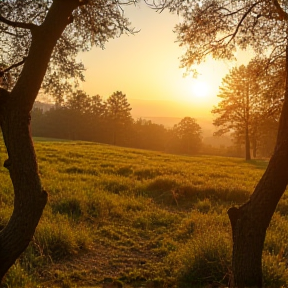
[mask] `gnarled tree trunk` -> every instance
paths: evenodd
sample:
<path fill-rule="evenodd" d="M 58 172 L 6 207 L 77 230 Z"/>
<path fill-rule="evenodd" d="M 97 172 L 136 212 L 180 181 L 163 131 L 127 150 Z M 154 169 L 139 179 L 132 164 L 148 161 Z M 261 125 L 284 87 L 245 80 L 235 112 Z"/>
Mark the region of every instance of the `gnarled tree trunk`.
<path fill-rule="evenodd" d="M 279 126 L 278 136 L 274 153 L 264 174 L 255 189 L 254 193 L 251 195 L 250 200 L 239 208 L 233 207 L 228 210 L 228 214 L 231 222 L 233 238 L 233 257 L 232 261 L 233 277 L 231 287 L 243 288 L 246 287 L 263 287 L 262 278 L 262 253 L 266 232 L 277 205 L 286 188 L 288 181 L 288 85 L 288 44 L 286 50 L 286 88 L 285 97 L 281 114 Z"/>
<path fill-rule="evenodd" d="M 14 208 L 13 213 L 7 225 L 0 233 L 0 281 L 8 270 L 28 245 L 33 236 L 35 230 L 47 201 L 47 193 L 43 190 L 38 173 L 38 168 L 32 140 L 30 132 L 30 112 L 39 90 L 49 62 L 54 47 L 65 28 L 71 21 L 71 15 L 74 9 L 83 4 L 85 1 L 73 0 L 54 0 L 50 8 L 45 20 L 41 26 L 31 25 L 27 25 L 27 29 L 30 29 L 32 34 L 32 42 L 20 76 L 11 93 L 0 88 L 0 123 L 4 140 L 7 150 L 9 159 L 5 161 L 4 165 L 9 171 L 14 189 Z"/>

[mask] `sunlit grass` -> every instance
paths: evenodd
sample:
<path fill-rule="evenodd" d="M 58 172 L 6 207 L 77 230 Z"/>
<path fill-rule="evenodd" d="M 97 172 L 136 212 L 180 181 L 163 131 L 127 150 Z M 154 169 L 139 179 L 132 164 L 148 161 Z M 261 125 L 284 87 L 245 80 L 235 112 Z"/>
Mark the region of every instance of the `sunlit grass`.
<path fill-rule="evenodd" d="M 61 141 L 52 141 L 48 139 L 36 139 L 35 145 L 42 182 L 49 194 L 49 201 L 30 246 L 7 276 L 5 287 L 54 287 L 77 287 L 102 285 L 103 278 L 118 280 L 135 287 L 154 285 L 174 287 L 205 287 L 212 283 L 227 283 L 231 269 L 231 252 L 232 246 L 230 225 L 226 212 L 231 205 L 240 205 L 246 201 L 263 173 L 268 162 L 257 160 L 247 162 L 242 159 L 207 156 L 187 157 L 148 151 L 116 147 L 85 142 Z M 278 287 L 288 285 L 287 269 L 288 245 L 288 208 L 288 196 L 284 195 L 278 206 L 276 214 L 267 233 L 264 256 L 264 279 L 271 286 Z M 12 211 L 13 199 L 12 187 L 7 170 L 0 167 L 0 227 L 4 227 Z M 0 149 L 0 160 L 5 161 L 5 150 L 2 142 Z"/>

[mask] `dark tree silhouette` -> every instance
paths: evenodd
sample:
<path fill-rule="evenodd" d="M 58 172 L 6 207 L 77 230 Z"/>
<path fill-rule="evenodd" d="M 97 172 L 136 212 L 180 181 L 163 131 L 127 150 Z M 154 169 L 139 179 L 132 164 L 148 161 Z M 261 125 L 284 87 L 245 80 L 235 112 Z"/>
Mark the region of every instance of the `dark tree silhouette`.
<path fill-rule="evenodd" d="M 120 91 L 116 91 L 107 99 L 106 104 L 106 118 L 109 123 L 110 130 L 109 132 L 111 136 L 111 144 L 115 145 L 124 144 L 127 137 L 130 132 L 129 129 L 133 123 L 132 121 L 131 112 L 130 114 L 131 109 L 130 105 L 127 100 L 126 95 Z"/>
<path fill-rule="evenodd" d="M 188 117 L 184 117 L 178 124 L 174 125 L 172 132 L 172 140 L 175 144 L 176 142 L 176 147 L 175 147 L 178 153 L 179 152 L 189 154 L 193 154 L 197 153 L 200 149 L 202 144 L 201 129 L 201 128 L 194 118 Z"/>
<path fill-rule="evenodd" d="M 129 30 L 129 23 L 123 16 L 123 10 L 120 6 L 126 1 L 100 0 L 54 0 L 40 1 L 4 0 L 0 3 L 0 32 L 1 38 L 0 55 L 1 67 L 0 76 L 3 80 L 6 74 L 10 74 L 9 87 L 1 87 L 0 92 L 0 123 L 4 140 L 8 154 L 8 160 L 3 164 L 9 171 L 14 189 L 14 208 L 13 213 L 8 223 L 0 233 L 0 280 L 10 267 L 29 244 L 47 201 L 47 194 L 42 187 L 38 172 L 36 157 L 30 132 L 30 111 L 41 87 L 51 92 L 61 100 L 61 96 L 74 86 L 70 85 L 82 79 L 83 65 L 75 60 L 78 52 L 82 50 L 89 50 L 93 45 L 103 46 L 106 41 Z M 74 81 L 67 79 L 72 77 Z"/>
<path fill-rule="evenodd" d="M 288 72 L 288 41 L 287 36 L 288 22 L 288 1 L 272 0 L 241 0 L 237 1 L 231 0 L 221 0 L 213 1 L 207 0 L 199 1 L 189 0 L 185 1 L 179 0 L 160 1 L 159 9 L 169 8 L 173 12 L 178 12 L 184 21 L 176 27 L 179 44 L 186 48 L 186 52 L 182 58 L 182 65 L 190 69 L 195 64 L 202 62 L 208 55 L 220 59 L 232 59 L 237 48 L 245 49 L 251 47 L 258 54 L 270 53 L 270 64 L 279 58 L 286 63 L 286 86 L 277 139 L 274 153 L 264 174 L 255 189 L 248 202 L 238 208 L 232 207 L 228 212 L 231 222 L 233 238 L 233 249 L 231 287 L 263 287 L 262 272 L 262 253 L 266 232 L 278 202 L 285 190 L 288 182 Z"/>
<path fill-rule="evenodd" d="M 279 85 L 277 77 L 273 77 L 275 73 L 274 64 L 267 68 L 267 59 L 256 58 L 251 60 L 247 66 L 234 67 L 223 79 L 217 96 L 222 99 L 212 111 L 217 117 L 212 123 L 219 128 L 215 135 L 222 135 L 226 133 L 233 132 L 234 141 L 238 144 L 245 143 L 245 156 L 246 160 L 251 160 L 251 146 L 253 149 L 253 157 L 256 157 L 257 150 L 257 146 L 260 145 L 259 141 L 262 135 L 267 133 L 269 129 L 269 124 L 265 129 L 268 120 L 279 118 L 279 112 L 277 108 L 284 94 L 283 84 Z M 275 87 L 277 82 L 277 90 L 270 87 Z M 282 64 L 276 61 L 277 65 Z"/>

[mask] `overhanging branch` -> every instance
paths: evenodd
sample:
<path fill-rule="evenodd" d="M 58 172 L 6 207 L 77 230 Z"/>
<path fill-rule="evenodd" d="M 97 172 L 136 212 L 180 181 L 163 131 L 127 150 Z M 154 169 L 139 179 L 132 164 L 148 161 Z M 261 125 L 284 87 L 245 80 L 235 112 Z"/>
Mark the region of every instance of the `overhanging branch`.
<path fill-rule="evenodd" d="M 20 28 L 32 30 L 33 28 L 37 27 L 37 26 L 31 23 L 25 23 L 21 22 L 13 21 L 7 19 L 1 15 L 0 16 L 0 22 L 5 23 L 7 25 L 11 26 L 15 28 Z"/>
<path fill-rule="evenodd" d="M 12 69 L 17 67 L 23 64 L 24 64 L 24 63 L 26 59 L 26 57 L 24 57 L 23 60 L 17 63 L 13 64 L 10 66 L 2 70 L 0 70 L 0 76 L 1 78 L 4 74 L 5 73 Z"/>
<path fill-rule="evenodd" d="M 261 1 L 259 1 L 250 6 L 248 10 L 244 13 L 237 26 L 233 34 L 232 35 L 232 36 L 228 42 L 227 45 L 233 40 L 238 33 L 239 30 L 242 24 L 245 19 L 253 9 L 254 7 L 258 5 Z"/>

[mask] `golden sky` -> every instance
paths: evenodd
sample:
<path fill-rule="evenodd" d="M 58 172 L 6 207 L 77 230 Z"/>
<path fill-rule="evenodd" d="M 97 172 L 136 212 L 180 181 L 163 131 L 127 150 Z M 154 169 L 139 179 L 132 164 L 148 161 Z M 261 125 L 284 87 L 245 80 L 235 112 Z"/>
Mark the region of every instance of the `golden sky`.
<path fill-rule="evenodd" d="M 123 35 L 119 38 L 113 39 L 106 44 L 105 51 L 95 47 L 91 52 L 80 53 L 79 57 L 83 62 L 86 68 L 85 77 L 86 81 L 80 87 L 90 95 L 100 94 L 105 99 L 118 89 L 127 95 L 128 101 L 137 99 L 155 102 L 156 105 L 166 104 L 165 112 L 157 112 L 157 108 L 150 112 L 143 108 L 143 112 L 137 110 L 138 116 L 159 116 L 164 117 L 207 116 L 218 101 L 216 95 L 222 79 L 236 63 L 208 60 L 197 67 L 200 74 L 196 80 L 189 76 L 183 77 L 185 70 L 179 68 L 180 62 L 179 58 L 184 52 L 176 42 L 176 35 L 173 31 L 174 26 L 180 21 L 179 17 L 164 11 L 160 14 L 149 8 L 142 2 L 139 6 L 130 6 L 124 10 L 136 30 L 142 30 L 135 35 Z M 196 86 L 204 87 L 199 89 L 208 90 L 205 96 L 198 95 Z M 240 53 L 241 62 L 247 63 L 248 54 Z"/>

